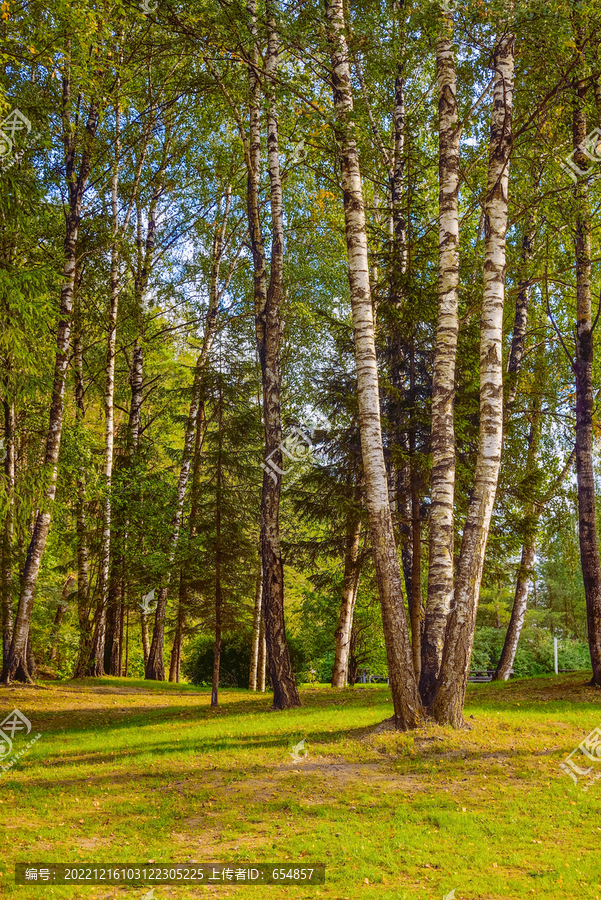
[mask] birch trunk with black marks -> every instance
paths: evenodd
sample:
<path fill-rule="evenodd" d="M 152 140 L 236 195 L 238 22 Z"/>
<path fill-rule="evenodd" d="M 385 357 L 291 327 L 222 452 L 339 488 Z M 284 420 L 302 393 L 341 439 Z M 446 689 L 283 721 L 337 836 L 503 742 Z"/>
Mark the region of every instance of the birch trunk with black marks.
<path fill-rule="evenodd" d="M 345 688 L 348 683 L 348 666 L 354 609 L 357 595 L 362 560 L 360 556 L 360 542 L 361 524 L 360 520 L 351 521 L 347 524 L 344 570 L 341 605 L 338 627 L 335 633 L 336 645 L 331 684 L 335 688 Z"/>
<path fill-rule="evenodd" d="M 4 412 L 4 439 L 2 444 L 4 459 L 4 479 L 6 500 L 6 509 L 2 535 L 1 582 L 2 595 L 1 599 L 2 645 L 2 656 L 3 666 L 6 662 L 13 637 L 14 616 L 13 585 L 13 561 L 15 466 L 15 419 L 14 404 L 12 400 L 8 398 L 3 402 Z M 6 382 L 8 392 L 8 378 Z"/>
<path fill-rule="evenodd" d="M 105 418 L 105 450 L 103 472 L 103 513 L 98 588 L 98 603 L 95 618 L 91 665 L 89 675 L 99 677 L 105 674 L 105 663 L 104 659 L 111 552 L 111 499 L 114 452 L 114 414 L 115 364 L 118 308 L 120 291 L 119 274 L 119 255 L 117 240 L 119 230 L 118 211 L 118 188 L 120 153 L 120 106 L 118 100 L 115 106 L 115 140 L 112 172 L 111 195 L 113 240 L 111 248 L 110 283 L 110 297 L 105 374 L 105 394 L 104 398 Z M 116 603 L 117 591 L 112 600 Z"/>
<path fill-rule="evenodd" d="M 148 614 L 141 610 L 141 635 L 145 667 L 147 666 L 150 652 L 149 620 Z"/>
<path fill-rule="evenodd" d="M 594 402 L 592 372 L 594 351 L 592 317 L 591 260 L 591 218 L 587 182 L 582 178 L 575 186 L 576 218 L 575 231 L 576 281 L 576 353 L 574 363 L 576 390 L 576 458 L 580 555 L 587 611 L 588 638 L 592 669 L 591 684 L 601 685 L 601 566 L 596 525 L 593 450 L 593 418 Z M 585 35 L 584 28 L 578 26 L 576 34 L 576 47 L 582 56 L 580 77 L 575 84 L 575 97 L 572 127 L 573 131 L 574 160 L 579 167 L 585 169 L 588 163 L 579 147 L 585 140 L 587 133 L 586 102 L 587 86 L 584 55 Z"/>
<path fill-rule="evenodd" d="M 406 220 L 403 211 L 403 185 L 405 166 L 405 79 L 400 65 L 395 80 L 393 117 L 394 139 L 394 156 L 392 160 L 388 160 L 391 210 L 390 227 L 392 242 L 391 277 L 391 299 L 394 309 L 390 340 L 390 375 L 392 394 L 389 406 L 393 441 L 407 451 L 407 436 L 403 429 L 403 401 L 406 397 L 406 366 L 408 354 L 408 338 L 399 321 L 403 308 L 403 279 L 406 274 L 408 257 Z M 399 529 L 403 539 L 401 548 L 403 573 L 407 597 L 413 597 L 413 542 L 411 488 L 411 461 L 394 465 L 394 473 Z"/>
<path fill-rule="evenodd" d="M 528 269 L 533 253 L 535 234 L 535 218 L 534 213 L 530 213 L 527 218 L 522 239 L 521 256 L 521 265 L 522 271 L 518 283 L 518 288 L 511 348 L 508 360 L 505 399 L 505 406 L 507 412 L 513 404 L 517 393 L 519 376 L 521 370 L 524 353 L 532 282 L 528 276 Z"/>
<path fill-rule="evenodd" d="M 424 615 L 421 586 L 421 562 L 422 558 L 421 543 L 420 483 L 415 459 L 416 453 L 416 428 L 414 423 L 410 429 L 409 440 L 409 448 L 410 452 L 409 461 L 411 497 L 412 573 L 411 580 L 411 592 L 409 600 L 413 662 L 416 679 L 419 681 L 421 670 L 421 658 L 422 624 Z M 412 409 L 416 411 L 415 356 L 413 336 L 410 348 L 410 392 Z"/>
<path fill-rule="evenodd" d="M 380 596 L 391 690 L 397 727 L 404 729 L 415 727 L 422 721 L 423 713 L 413 667 L 411 647 L 404 610 L 401 577 L 388 494 L 388 483 L 384 460 L 379 403 L 379 388 L 375 346 L 374 323 L 370 289 L 366 226 L 358 153 L 352 125 L 353 100 L 348 49 L 345 33 L 343 0 L 329 0 L 326 5 L 328 36 L 330 48 L 337 141 L 341 163 L 341 175 L 344 204 L 345 226 L 358 388 L 359 421 L 369 526 Z"/>
<path fill-rule="evenodd" d="M 259 645 L 262 616 L 262 554 L 260 553 L 255 589 L 253 628 L 251 646 L 251 654 L 249 678 L 249 690 L 254 691 L 258 690 L 257 689 L 259 654 Z"/>
<path fill-rule="evenodd" d="M 432 382 L 431 428 L 432 473 L 431 478 L 431 504 L 429 528 L 429 559 L 427 600 L 421 650 L 420 694 L 425 705 L 429 705 L 434 695 L 442 658 L 447 620 L 453 594 L 454 574 L 454 530 L 455 438 L 454 421 L 455 375 L 459 323 L 458 316 L 459 281 L 459 130 L 456 75 L 453 45 L 453 15 L 443 15 L 440 34 L 436 47 L 439 129 L 439 153 L 438 312 Z"/>
<path fill-rule="evenodd" d="M 218 450 L 216 480 L 215 549 L 215 628 L 214 657 L 211 702 L 212 707 L 218 707 L 218 694 L 220 675 L 220 662 L 222 639 L 222 614 L 223 606 L 222 573 L 222 496 L 223 483 L 222 460 L 223 446 L 222 442 L 223 434 L 223 396 L 220 388 L 218 419 Z"/>
<path fill-rule="evenodd" d="M 75 137 L 76 132 L 69 118 L 70 93 L 71 87 L 69 77 L 65 76 L 63 87 L 63 134 L 66 160 L 66 182 L 69 198 L 64 245 L 63 285 L 61 291 L 59 320 L 57 328 L 55 365 L 49 419 L 44 458 L 44 472 L 46 481 L 29 546 L 22 578 L 19 602 L 11 646 L 1 676 L 1 682 L 10 685 L 19 669 L 29 681 L 27 662 L 27 643 L 38 575 L 50 527 L 58 474 L 58 461 L 64 414 L 64 396 L 70 348 L 75 274 L 77 261 L 77 246 L 83 198 L 90 170 L 92 151 L 98 125 L 99 111 L 98 101 L 94 100 L 90 104 L 84 134 L 79 173 L 75 169 L 77 147 Z"/>
<path fill-rule="evenodd" d="M 479 443 L 473 488 L 464 529 L 454 593 L 455 607 L 449 617 L 438 684 L 430 709 L 437 722 L 459 728 L 463 721 L 463 709 L 471 656 L 484 558 L 500 469 L 503 429 L 503 392 L 502 335 L 506 264 L 506 244 L 509 168 L 513 140 L 512 127 L 514 65 L 514 36 L 507 32 L 496 46 L 493 62 L 495 72 L 485 212 L 485 254 L 480 339 L 480 412 Z"/>
<path fill-rule="evenodd" d="M 106 415 L 105 499 L 103 537 L 101 552 L 102 565 L 99 591 L 100 595 L 96 616 L 93 674 L 99 674 L 102 666 L 111 675 L 121 675 L 122 642 L 125 584 L 123 569 L 125 544 L 127 539 L 127 524 L 122 514 L 112 523 L 111 500 L 114 438 L 110 445 L 111 468 L 107 476 L 109 458 L 109 431 L 114 430 L 114 375 L 117 316 L 120 291 L 118 237 L 125 234 L 138 199 L 140 179 L 145 160 L 152 127 L 155 119 L 155 106 L 152 105 L 141 141 L 134 179 L 128 205 L 120 227 L 118 215 L 118 186 L 120 155 L 120 109 L 118 101 L 115 110 L 115 153 L 112 178 L 112 202 L 113 244 L 111 250 L 111 302 L 109 320 L 109 337 L 107 350 Z M 134 291 L 137 315 L 141 310 L 141 289 L 145 291 L 154 253 L 154 240 L 158 199 L 163 188 L 171 130 L 167 125 L 165 147 L 149 209 L 146 247 L 142 264 L 140 225 L 138 221 L 138 262 Z M 137 451 L 138 437 L 131 432 L 132 409 L 130 409 L 130 422 L 127 451 L 114 459 L 115 472 L 131 465 L 132 457 Z M 136 339 L 134 346 L 130 383 L 136 366 L 141 366 L 140 350 Z M 136 393 L 132 388 L 132 404 L 136 399 Z"/>

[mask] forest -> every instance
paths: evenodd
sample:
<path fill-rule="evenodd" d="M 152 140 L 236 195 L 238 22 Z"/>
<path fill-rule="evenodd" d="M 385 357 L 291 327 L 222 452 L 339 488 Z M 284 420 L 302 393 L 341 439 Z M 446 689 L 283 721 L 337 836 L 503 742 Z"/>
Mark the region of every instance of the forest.
<path fill-rule="evenodd" d="M 502 681 L 552 672 L 555 638 L 561 670 L 588 670 L 591 685 L 601 686 L 601 566 L 598 541 L 599 401 L 598 322 L 601 309 L 601 3 L 597 0 L 325 0 L 144 0 L 139 4 L 122 0 L 2 0 L 0 95 L 1 539 L 2 685 L 110 676 L 209 686 L 214 708 L 224 686 L 267 692 L 274 711 L 301 706 L 300 685 L 326 683 L 338 690 L 375 677 L 388 680 L 396 729 L 420 729 L 427 720 L 460 729 L 470 670 Z"/>

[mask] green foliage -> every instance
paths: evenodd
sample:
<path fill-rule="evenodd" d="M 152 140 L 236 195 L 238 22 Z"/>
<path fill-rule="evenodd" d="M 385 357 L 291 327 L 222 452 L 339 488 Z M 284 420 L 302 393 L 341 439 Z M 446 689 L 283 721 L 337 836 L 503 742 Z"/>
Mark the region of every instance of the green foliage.
<path fill-rule="evenodd" d="M 227 687 L 248 687 L 250 668 L 250 636 L 248 632 L 239 632 L 235 634 L 229 635 L 222 640 L 220 659 L 220 686 Z M 183 667 L 183 671 L 190 683 L 201 686 L 210 686 L 212 682 L 214 657 L 214 639 L 209 635 L 204 634 L 198 636 L 187 650 L 186 660 Z"/>
<path fill-rule="evenodd" d="M 532 626 L 525 626 L 522 632 L 513 667 L 514 677 L 525 678 L 554 672 L 554 638 L 547 632 Z M 494 669 L 500 658 L 505 636 L 504 630 L 484 626 L 477 629 L 475 637 L 471 663 L 471 669 Z M 558 668 L 578 670 L 590 668 L 590 657 L 588 644 L 581 641 L 567 639 L 558 641 Z"/>

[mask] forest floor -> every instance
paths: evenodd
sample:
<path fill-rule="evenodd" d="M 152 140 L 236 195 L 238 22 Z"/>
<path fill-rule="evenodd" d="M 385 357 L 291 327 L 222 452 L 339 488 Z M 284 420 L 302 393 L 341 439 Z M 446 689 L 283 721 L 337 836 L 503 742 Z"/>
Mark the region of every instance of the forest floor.
<path fill-rule="evenodd" d="M 336 900 L 416 898 L 439 900 L 454 890 L 455 900 L 502 900 L 522 897 L 601 898 L 601 783 L 591 782 L 596 770 L 575 785 L 558 766 L 601 721 L 601 691 L 585 686 L 586 673 L 470 686 L 465 714 L 469 728 L 456 731 L 431 725 L 419 732 L 400 734 L 377 726 L 393 713 L 387 686 L 357 686 L 338 693 L 326 687 L 303 689 L 301 710 L 269 713 L 270 697 L 233 689 L 221 691 L 219 709 L 211 710 L 208 689 L 112 678 L 0 688 L 0 721 L 16 707 L 33 723 L 30 738 L 16 734 L 13 751 L 23 749 L 31 737 L 42 736 L 0 779 L 0 894 L 25 900 L 143 898 L 151 886 L 65 886 L 41 884 L 14 886 L 14 863 L 172 863 L 205 862 L 301 864 L 326 863 L 325 886 L 267 885 L 154 886 L 154 898 L 326 898 Z M 292 759 L 292 748 L 304 739 L 306 757 Z M 584 769 L 593 766 L 579 750 L 573 760 Z"/>

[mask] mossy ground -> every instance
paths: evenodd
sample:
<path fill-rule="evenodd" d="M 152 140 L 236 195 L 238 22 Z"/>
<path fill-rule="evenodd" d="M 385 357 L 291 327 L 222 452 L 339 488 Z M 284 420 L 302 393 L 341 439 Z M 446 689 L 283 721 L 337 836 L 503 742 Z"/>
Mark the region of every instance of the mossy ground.
<path fill-rule="evenodd" d="M 149 888 L 126 886 L 14 886 L 15 861 L 78 862 L 326 862 L 325 886 L 155 886 L 154 899 L 212 897 L 328 898 L 332 900 L 419 898 L 438 900 L 455 888 L 455 900 L 507 900 L 520 897 L 601 898 L 601 780 L 583 792 L 557 766 L 601 720 L 601 692 L 585 685 L 586 673 L 575 674 L 469 687 L 465 716 L 470 728 L 456 731 L 431 725 L 419 732 L 402 734 L 375 727 L 393 713 L 386 686 L 359 686 L 339 692 L 326 687 L 303 689 L 301 709 L 280 713 L 269 712 L 270 696 L 223 689 L 218 710 L 211 710 L 208 689 L 112 678 L 0 689 L 1 719 L 16 706 L 43 736 L 0 782 L 1 861 L 0 892 L 10 898 L 141 898 Z M 291 748 L 305 738 L 307 756 L 297 763 L 291 756 Z M 16 751 L 27 740 L 15 738 Z"/>

